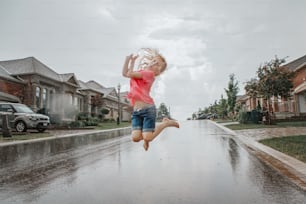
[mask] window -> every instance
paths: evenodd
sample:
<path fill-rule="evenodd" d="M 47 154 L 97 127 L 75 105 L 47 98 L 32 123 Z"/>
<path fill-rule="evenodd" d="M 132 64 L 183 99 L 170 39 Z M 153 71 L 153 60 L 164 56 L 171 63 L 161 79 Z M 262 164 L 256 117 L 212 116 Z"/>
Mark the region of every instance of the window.
<path fill-rule="evenodd" d="M 282 97 L 278 95 L 277 100 L 280 104 L 282 101 Z"/>

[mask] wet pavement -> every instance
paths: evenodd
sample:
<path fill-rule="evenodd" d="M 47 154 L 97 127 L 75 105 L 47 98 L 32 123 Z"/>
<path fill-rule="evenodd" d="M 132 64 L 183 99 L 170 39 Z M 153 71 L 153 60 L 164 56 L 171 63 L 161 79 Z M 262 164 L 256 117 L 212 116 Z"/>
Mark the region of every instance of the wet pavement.
<path fill-rule="evenodd" d="M 15 155 L 13 160 L 1 160 L 0 181 L 0 204 L 27 203 L 41 203 L 45 204 L 62 203 L 69 204 L 94 203 L 177 203 L 189 203 L 228 204 L 251 203 L 268 204 L 306 203 L 306 193 L 276 170 L 263 162 L 245 148 L 240 139 L 236 139 L 231 132 L 221 128 L 209 121 L 182 121 L 180 129 L 166 129 L 152 144 L 148 152 L 144 151 L 141 143 L 133 143 L 128 135 L 67 149 L 60 149 L 51 152 L 37 151 L 37 155 Z"/>
<path fill-rule="evenodd" d="M 232 131 L 225 127 L 227 124 L 215 124 L 217 125 L 233 135 L 240 142 L 245 146 L 259 158 L 274 168 L 283 175 L 290 179 L 294 183 L 306 192 L 306 163 L 305 163 L 271 148 L 260 143 L 259 140 L 271 138 L 300 135 L 305 135 L 306 131 L 306 127 L 297 127 L 275 128 L 249 129 Z"/>

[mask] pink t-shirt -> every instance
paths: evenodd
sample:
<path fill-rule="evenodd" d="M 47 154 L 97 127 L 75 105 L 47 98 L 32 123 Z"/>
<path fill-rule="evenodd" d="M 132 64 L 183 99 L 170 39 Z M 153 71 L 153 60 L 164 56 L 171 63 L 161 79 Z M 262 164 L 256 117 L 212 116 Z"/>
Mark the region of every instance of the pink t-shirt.
<path fill-rule="evenodd" d="M 141 101 L 150 104 L 154 104 L 154 102 L 150 95 L 150 93 L 151 87 L 155 79 L 155 76 L 153 71 L 145 70 L 141 70 L 139 71 L 141 74 L 142 78 L 140 79 L 135 78 L 131 78 L 130 83 L 130 91 L 127 96 L 127 98 L 130 100 L 132 107 L 135 103 L 135 101 Z"/>

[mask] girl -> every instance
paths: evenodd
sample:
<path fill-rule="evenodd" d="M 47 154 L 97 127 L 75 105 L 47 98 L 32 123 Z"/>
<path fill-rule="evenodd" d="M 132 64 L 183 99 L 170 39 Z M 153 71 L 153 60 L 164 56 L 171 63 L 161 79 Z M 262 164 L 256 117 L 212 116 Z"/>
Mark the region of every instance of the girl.
<path fill-rule="evenodd" d="M 154 100 L 151 98 L 150 93 L 151 88 L 156 76 L 159 76 L 166 68 L 167 64 L 165 59 L 156 51 L 149 49 L 145 49 L 143 50 L 149 54 L 140 59 L 139 67 L 142 69 L 134 71 L 134 67 L 135 61 L 138 57 L 138 55 L 134 56 L 132 54 L 126 57 L 122 72 L 122 75 L 125 77 L 130 78 L 130 91 L 127 97 L 130 101 L 133 107 L 132 122 L 132 138 L 134 142 L 138 142 L 144 140 L 143 148 L 147 151 L 149 147 L 149 143 L 153 140 L 160 134 L 162 130 L 168 127 L 174 127 L 179 128 L 179 124 L 175 121 L 167 118 L 164 118 L 160 124 L 155 125 L 156 119 L 156 108 L 154 104 Z"/>

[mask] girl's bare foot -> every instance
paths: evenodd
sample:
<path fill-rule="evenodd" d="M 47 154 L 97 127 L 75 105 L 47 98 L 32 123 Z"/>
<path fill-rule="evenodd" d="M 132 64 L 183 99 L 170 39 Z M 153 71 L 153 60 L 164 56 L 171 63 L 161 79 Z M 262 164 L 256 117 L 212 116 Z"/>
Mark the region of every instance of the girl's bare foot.
<path fill-rule="evenodd" d="M 144 139 L 144 143 L 143 146 L 146 152 L 148 150 L 149 146 L 149 142 L 145 140 Z"/>
<path fill-rule="evenodd" d="M 168 119 L 169 118 L 163 118 L 162 122 L 166 124 L 167 127 L 174 127 L 179 128 L 179 123 L 177 121 Z"/>

